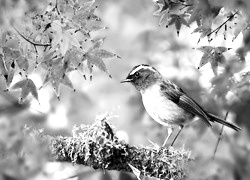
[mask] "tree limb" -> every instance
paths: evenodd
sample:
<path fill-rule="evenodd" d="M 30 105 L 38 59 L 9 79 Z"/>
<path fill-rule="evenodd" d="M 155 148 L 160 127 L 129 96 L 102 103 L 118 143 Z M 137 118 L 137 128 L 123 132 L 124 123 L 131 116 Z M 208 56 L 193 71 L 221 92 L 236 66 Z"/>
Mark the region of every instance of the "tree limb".
<path fill-rule="evenodd" d="M 167 179 L 182 179 L 187 176 L 185 166 L 190 161 L 189 152 L 183 149 L 179 150 L 172 148 L 160 148 L 138 147 L 127 144 L 116 137 L 112 127 L 110 126 L 105 117 L 101 119 L 98 119 L 90 126 L 81 125 L 80 127 L 75 127 L 73 131 L 73 137 L 57 137 L 51 140 L 50 149 L 55 156 L 55 161 L 71 162 L 75 164 L 80 164 L 89 166 L 95 169 L 115 170 L 122 171 L 131 172 L 130 164 L 140 172 L 140 175 L 145 176 Z"/>

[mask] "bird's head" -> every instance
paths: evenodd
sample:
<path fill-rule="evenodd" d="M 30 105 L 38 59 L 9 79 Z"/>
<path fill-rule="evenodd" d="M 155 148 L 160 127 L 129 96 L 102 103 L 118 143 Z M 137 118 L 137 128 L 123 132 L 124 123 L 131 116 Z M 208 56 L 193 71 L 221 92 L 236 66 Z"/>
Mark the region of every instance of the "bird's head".
<path fill-rule="evenodd" d="M 129 82 L 139 91 L 144 90 L 148 87 L 159 81 L 162 78 L 160 73 L 154 68 L 148 65 L 142 64 L 137 66 L 136 66 L 131 70 L 126 79 L 125 78 L 121 83 Z"/>

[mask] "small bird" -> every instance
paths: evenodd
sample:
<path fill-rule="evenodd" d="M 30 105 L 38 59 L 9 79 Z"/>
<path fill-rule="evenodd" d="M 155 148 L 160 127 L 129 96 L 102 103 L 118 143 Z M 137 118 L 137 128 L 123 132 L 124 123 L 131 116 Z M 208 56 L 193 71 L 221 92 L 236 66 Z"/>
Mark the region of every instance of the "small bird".
<path fill-rule="evenodd" d="M 184 126 L 194 120 L 194 116 L 198 116 L 207 126 L 211 127 L 211 122 L 217 122 L 238 131 L 241 129 L 235 125 L 228 122 L 206 111 L 196 102 L 190 97 L 178 86 L 174 83 L 169 80 L 162 77 L 162 76 L 155 68 L 145 64 L 140 64 L 142 65 L 135 66 L 128 75 L 126 79 L 122 80 L 121 83 L 130 82 L 141 94 L 143 103 L 146 110 L 149 115 L 157 122 L 167 127 L 168 131 L 168 135 L 162 146 L 166 144 L 173 131 L 173 126 L 178 126 L 179 130 L 171 144 L 172 147 Z"/>

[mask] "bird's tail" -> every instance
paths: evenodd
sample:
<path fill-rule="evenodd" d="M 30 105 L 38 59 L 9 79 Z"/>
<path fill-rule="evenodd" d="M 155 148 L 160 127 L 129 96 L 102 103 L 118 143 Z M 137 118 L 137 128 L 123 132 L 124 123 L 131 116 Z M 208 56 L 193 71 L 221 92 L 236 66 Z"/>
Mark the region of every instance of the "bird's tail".
<path fill-rule="evenodd" d="M 214 121 L 224 125 L 237 131 L 241 130 L 241 128 L 237 126 L 222 119 L 210 113 L 207 113 L 208 117 L 211 118 L 211 121 Z"/>

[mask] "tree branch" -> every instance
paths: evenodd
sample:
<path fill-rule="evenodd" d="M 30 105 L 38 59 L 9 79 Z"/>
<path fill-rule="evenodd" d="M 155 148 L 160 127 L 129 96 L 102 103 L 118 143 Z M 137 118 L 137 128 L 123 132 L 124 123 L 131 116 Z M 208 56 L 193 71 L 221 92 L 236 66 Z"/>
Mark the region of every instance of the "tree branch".
<path fill-rule="evenodd" d="M 25 40 L 31 44 L 36 47 L 37 46 L 45 46 L 43 47 L 51 46 L 51 43 L 44 44 L 40 43 L 37 43 L 30 40 L 23 35 L 13 26 L 13 27 L 18 34 Z"/>
<path fill-rule="evenodd" d="M 160 148 L 138 147 L 127 144 L 116 137 L 112 127 L 110 126 L 105 117 L 103 119 L 98 119 L 90 126 L 81 125 L 80 127 L 75 127 L 73 134 L 73 137 L 57 137 L 51 140 L 50 149 L 55 156 L 55 161 L 71 162 L 75 164 L 80 164 L 90 166 L 96 169 L 114 170 L 132 172 L 130 165 L 137 169 L 141 173 L 139 175 L 167 179 L 182 179 L 187 175 L 184 166 L 190 161 L 189 152 L 183 149 L 177 150 L 173 148 Z"/>

